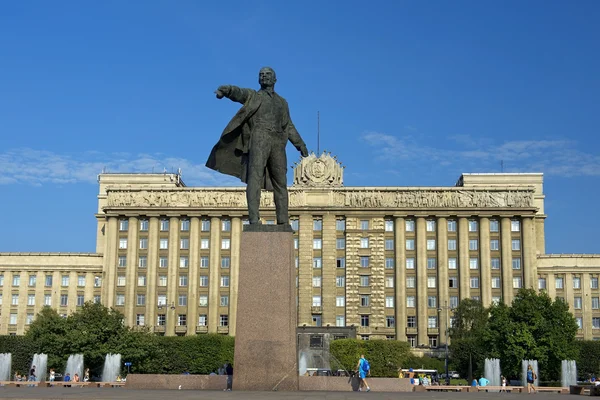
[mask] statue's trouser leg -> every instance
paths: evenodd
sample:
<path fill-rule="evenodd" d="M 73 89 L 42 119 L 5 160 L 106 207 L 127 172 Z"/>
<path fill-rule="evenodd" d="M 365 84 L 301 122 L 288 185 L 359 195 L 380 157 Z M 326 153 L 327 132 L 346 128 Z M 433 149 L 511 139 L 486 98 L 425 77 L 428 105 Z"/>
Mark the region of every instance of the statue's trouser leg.
<path fill-rule="evenodd" d="M 264 174 L 266 165 L 270 151 L 269 141 L 261 140 L 263 135 L 253 132 L 249 154 L 248 167 L 248 177 L 246 193 L 249 215 L 249 221 L 251 224 L 258 223 L 260 217 L 259 212 L 262 184 L 264 180 Z"/>
<path fill-rule="evenodd" d="M 284 143 L 283 145 L 279 144 L 273 144 L 271 155 L 267 162 L 267 166 L 272 183 L 274 192 L 274 199 L 276 210 L 276 214 L 277 224 L 285 224 L 289 223 L 288 210 L 287 172 L 287 160 Z"/>

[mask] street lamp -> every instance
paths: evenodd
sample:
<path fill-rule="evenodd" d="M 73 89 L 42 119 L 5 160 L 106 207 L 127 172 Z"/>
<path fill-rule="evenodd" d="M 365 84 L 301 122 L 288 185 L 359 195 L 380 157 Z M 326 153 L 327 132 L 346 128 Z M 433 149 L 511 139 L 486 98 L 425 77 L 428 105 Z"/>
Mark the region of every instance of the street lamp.
<path fill-rule="evenodd" d="M 450 383 L 449 370 L 448 366 L 449 360 L 448 346 L 449 332 L 449 311 L 450 307 L 448 307 L 446 300 L 443 307 L 438 308 L 438 312 L 439 314 L 442 310 L 446 310 L 445 328 L 445 370 L 446 384 L 449 385 Z"/>

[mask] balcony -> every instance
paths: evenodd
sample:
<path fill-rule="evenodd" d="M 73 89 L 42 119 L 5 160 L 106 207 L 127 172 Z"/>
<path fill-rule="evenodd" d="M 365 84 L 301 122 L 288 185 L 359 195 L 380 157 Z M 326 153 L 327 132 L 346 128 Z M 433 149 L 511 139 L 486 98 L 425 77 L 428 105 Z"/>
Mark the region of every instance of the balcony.
<path fill-rule="evenodd" d="M 311 309 L 311 313 L 314 314 L 322 314 L 322 307 L 320 306 L 312 306 Z"/>
<path fill-rule="evenodd" d="M 357 333 L 362 334 L 372 333 L 370 327 L 366 327 L 360 326 L 357 329 Z"/>
<path fill-rule="evenodd" d="M 217 333 L 220 334 L 225 334 L 229 333 L 229 327 L 227 326 L 218 326 L 217 329 Z"/>
<path fill-rule="evenodd" d="M 207 333 L 208 331 L 208 327 L 206 326 L 197 326 L 196 329 L 196 333 Z"/>
<path fill-rule="evenodd" d="M 175 332 L 178 333 L 186 333 L 187 331 L 187 326 L 185 325 L 181 326 L 176 326 L 175 328 Z"/>
<path fill-rule="evenodd" d="M 417 334 L 417 328 L 415 327 L 407 327 L 406 330 L 406 334 Z"/>
<path fill-rule="evenodd" d="M 428 328 L 427 331 L 427 333 L 431 335 L 431 334 L 435 334 L 435 335 L 439 334 L 439 328 Z"/>
<path fill-rule="evenodd" d="M 165 325 L 158 325 L 160 326 L 155 326 L 154 328 L 154 332 L 165 332 L 165 327 L 166 329 Z"/>

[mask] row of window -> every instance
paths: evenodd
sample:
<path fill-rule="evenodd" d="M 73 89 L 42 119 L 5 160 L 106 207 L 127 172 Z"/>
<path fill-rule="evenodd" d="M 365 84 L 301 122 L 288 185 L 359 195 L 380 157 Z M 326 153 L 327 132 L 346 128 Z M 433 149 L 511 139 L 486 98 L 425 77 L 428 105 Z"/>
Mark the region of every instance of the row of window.
<path fill-rule="evenodd" d="M 407 219 L 405 222 L 405 232 L 415 232 L 415 219 Z M 437 228 L 436 220 L 432 219 L 428 219 L 426 222 L 426 231 L 431 232 L 435 232 Z M 451 219 L 447 221 L 447 232 L 457 232 L 457 220 Z M 477 232 L 479 228 L 477 220 L 472 219 L 468 221 L 468 232 Z M 499 232 L 500 226 L 500 222 L 495 219 L 490 219 L 490 232 Z M 336 219 L 336 231 L 346 231 L 346 221 L 343 219 Z M 390 232 L 394 231 L 394 220 L 384 220 L 384 227 L 385 231 Z M 313 219 L 313 231 L 322 231 L 322 219 Z M 519 232 L 521 229 L 519 220 L 511 220 L 511 232 Z M 370 230 L 370 220 L 359 220 L 359 229 L 364 230 Z M 299 228 L 299 222 L 297 219 L 293 219 L 289 222 L 296 232 Z"/>
<path fill-rule="evenodd" d="M 190 265 L 188 256 L 179 256 L 179 268 L 189 268 Z M 139 268 L 148 268 L 148 256 L 139 256 L 137 264 Z M 230 268 L 231 260 L 229 256 L 221 256 L 220 263 L 222 268 Z M 118 256 L 118 267 L 123 268 L 127 267 L 128 260 L 126 255 Z M 160 256 L 158 262 L 159 268 L 168 268 L 168 256 Z M 209 256 L 200 256 L 200 268 L 209 268 Z"/>
<path fill-rule="evenodd" d="M 69 306 L 69 298 L 68 294 L 60 294 L 60 306 Z M 27 306 L 35 306 L 36 300 L 36 294 L 27 294 Z M 43 306 L 52 306 L 52 294 L 44 294 L 43 301 Z M 83 306 L 85 301 L 83 293 L 76 295 L 76 306 Z M 19 306 L 19 294 L 12 294 L 11 299 L 11 306 Z M 92 298 L 94 302 L 99 303 L 100 301 L 100 295 L 96 295 Z M 4 295 L 0 294 L 0 305 L 4 304 L 3 303 L 3 296 Z"/>
<path fill-rule="evenodd" d="M 139 274 L 137 277 L 137 286 L 141 287 L 145 287 L 147 284 L 147 276 L 144 274 Z M 230 287 L 230 275 L 222 275 L 220 278 L 220 287 Z M 158 282 L 157 286 L 162 287 L 166 287 L 168 282 L 168 275 L 158 275 Z M 200 275 L 199 280 L 199 287 L 209 287 L 209 276 L 205 275 Z M 188 275 L 179 275 L 178 284 L 181 287 L 188 287 Z M 126 275 L 117 275 L 117 286 L 122 287 L 126 286 Z"/>
<path fill-rule="evenodd" d="M 160 219 L 159 230 L 164 232 L 169 231 L 170 223 L 169 219 Z M 129 219 L 120 219 L 119 222 L 119 231 L 124 232 L 129 230 Z M 180 231 L 185 232 L 190 230 L 190 219 L 181 219 L 180 222 Z M 201 231 L 205 232 L 209 232 L 211 225 L 211 221 L 207 219 L 202 219 L 200 223 Z M 149 220 L 145 219 L 139 220 L 139 231 L 149 231 Z M 221 231 L 226 232 L 231 231 L 231 220 L 221 220 Z"/>
<path fill-rule="evenodd" d="M 500 258 L 490 258 L 490 266 L 492 270 L 501 270 L 501 262 Z M 360 256 L 359 259 L 361 268 L 370 268 L 370 256 Z M 447 268 L 454 270 L 458 269 L 458 259 L 454 257 L 449 257 L 448 260 Z M 469 269 L 474 270 L 479 269 L 479 258 L 475 257 L 471 257 L 469 260 Z M 416 260 L 413 256 L 405 259 L 405 263 L 406 269 L 415 269 L 416 264 Z M 388 256 L 385 260 L 385 269 L 395 269 L 395 259 Z M 437 259 L 433 257 L 429 257 L 427 260 L 427 269 L 437 269 Z M 512 269 L 517 270 L 521 270 L 521 258 L 512 258 Z M 346 264 L 346 260 L 345 257 L 338 257 L 336 260 L 336 264 L 337 268 L 345 268 Z M 313 257 L 313 268 L 322 268 L 322 257 Z M 298 268 L 299 262 L 297 257 L 296 260 L 296 268 Z"/>
<path fill-rule="evenodd" d="M 564 289 L 564 277 L 555 277 L 555 289 Z M 599 278 L 592 276 L 590 279 L 590 289 L 599 289 Z M 573 277 L 572 279 L 573 285 L 573 289 L 581 289 L 581 277 Z M 546 282 L 546 278 L 538 278 L 538 288 L 542 290 L 547 288 Z"/>
<path fill-rule="evenodd" d="M 188 298 L 187 294 L 179 294 L 177 298 L 177 306 L 188 306 Z M 199 297 L 199 307 L 207 307 L 209 303 L 209 298 L 207 294 L 200 294 Z M 136 306 L 146 306 L 146 294 L 136 294 Z M 157 300 L 157 307 L 168 307 L 166 295 L 158 295 Z M 221 294 L 219 301 L 219 305 L 225 307 L 229 306 L 229 295 Z M 116 294 L 116 306 L 125 306 L 125 294 Z"/>
<path fill-rule="evenodd" d="M 189 238 L 180 238 L 179 248 L 182 250 L 189 250 L 190 244 Z M 167 250 L 169 247 L 169 238 L 159 238 L 159 250 Z M 221 241 L 221 250 L 229 250 L 231 246 L 231 238 L 222 238 Z M 210 249 L 210 238 L 201 238 L 200 241 L 200 249 Z M 148 249 L 148 238 L 139 238 L 139 249 L 144 250 Z M 128 249 L 128 238 L 122 237 L 119 240 L 119 249 Z"/>
<path fill-rule="evenodd" d="M 12 278 L 12 287 L 19 287 L 21 283 L 21 275 L 18 273 L 13 273 Z M 37 284 L 37 274 L 30 274 L 28 277 L 28 287 L 35 287 Z M 86 283 L 86 275 L 78 275 L 77 280 L 77 286 L 81 287 L 85 287 Z M 70 285 L 70 275 L 61 275 L 61 286 L 65 287 Z M 44 287 L 52 287 L 53 283 L 53 275 L 45 275 Z M 102 278 L 99 276 L 94 276 L 94 287 L 101 287 Z M 4 286 L 4 275 L 0 275 L 0 287 Z"/>
<path fill-rule="evenodd" d="M 177 314 L 177 326 L 187 326 L 187 314 Z M 219 326 L 224 327 L 229 326 L 229 316 L 225 314 L 221 314 L 219 317 Z M 166 324 L 167 318 L 166 314 L 157 314 L 157 326 L 165 326 Z M 208 322 L 206 314 L 200 314 L 198 317 L 198 326 L 207 326 L 207 322 Z M 136 314 L 136 325 L 142 326 L 145 325 L 145 314 Z"/>

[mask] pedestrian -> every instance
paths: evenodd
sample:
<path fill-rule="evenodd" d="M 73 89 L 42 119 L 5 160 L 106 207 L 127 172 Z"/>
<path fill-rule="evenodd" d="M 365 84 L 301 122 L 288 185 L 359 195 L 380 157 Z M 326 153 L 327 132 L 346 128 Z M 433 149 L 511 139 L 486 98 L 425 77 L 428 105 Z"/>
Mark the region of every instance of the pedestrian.
<path fill-rule="evenodd" d="M 86 368 L 84 375 L 84 379 L 83 381 L 85 382 L 89 382 L 90 378 L 90 372 L 89 368 Z"/>
<path fill-rule="evenodd" d="M 489 380 L 482 376 L 481 376 L 479 380 L 479 385 L 480 387 L 484 387 L 488 385 L 489 384 Z"/>
<path fill-rule="evenodd" d="M 358 391 L 361 391 L 361 387 L 365 387 L 367 392 L 369 392 L 370 388 L 366 380 L 366 376 L 370 374 L 370 365 L 368 361 L 363 354 L 360 358 L 356 368 L 357 368 L 356 372 L 358 373 L 360 381 L 359 383 L 359 387 Z"/>
<path fill-rule="evenodd" d="M 533 389 L 533 393 L 537 393 L 537 392 L 534 385 L 535 379 L 537 379 L 537 375 L 533 369 L 531 364 L 529 364 L 527 369 L 526 380 L 527 378 L 527 383 L 528 393 L 531 393 Z"/>
<path fill-rule="evenodd" d="M 30 371 L 29 378 L 28 380 L 31 381 L 35 381 L 36 379 L 36 367 L 37 366 L 33 365 Z"/>
<path fill-rule="evenodd" d="M 506 377 L 505 378 L 502 374 L 501 379 L 501 385 L 502 387 L 501 392 L 507 392 L 506 387 L 507 382 Z"/>
<path fill-rule="evenodd" d="M 227 376 L 227 388 L 224 390 L 228 391 L 231 391 L 232 389 L 233 372 L 233 368 L 231 364 L 229 363 L 227 363 L 225 367 L 225 372 Z"/>
<path fill-rule="evenodd" d="M 52 382 L 56 381 L 55 380 L 55 370 L 52 368 L 51 367 L 49 374 L 49 381 L 51 382 L 51 386 L 53 386 Z"/>

